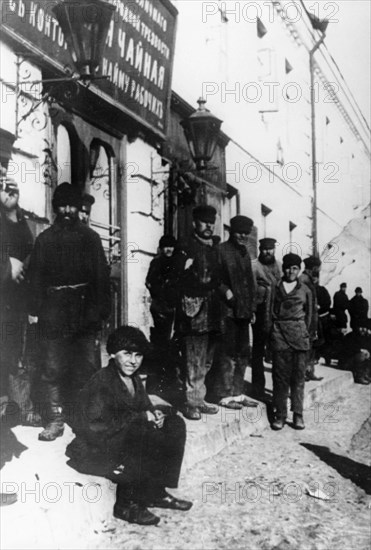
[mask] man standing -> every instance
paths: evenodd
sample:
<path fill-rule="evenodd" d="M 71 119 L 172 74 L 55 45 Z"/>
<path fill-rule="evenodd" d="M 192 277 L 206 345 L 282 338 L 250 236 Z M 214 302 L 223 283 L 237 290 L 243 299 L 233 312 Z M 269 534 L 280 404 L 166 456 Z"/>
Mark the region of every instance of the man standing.
<path fill-rule="evenodd" d="M 299 276 L 302 260 L 298 255 L 290 253 L 283 257 L 283 278 L 273 290 L 271 343 L 273 354 L 273 403 L 275 410 L 275 419 L 272 425 L 272 429 L 279 430 L 283 428 L 286 421 L 287 411 L 287 400 L 290 390 L 291 400 L 291 408 L 293 412 L 293 428 L 298 429 L 304 429 L 303 412 L 306 360 L 306 355 L 310 348 L 309 329 L 311 323 L 313 299 L 309 288 L 299 280 Z"/>
<path fill-rule="evenodd" d="M 346 310 L 348 309 L 349 301 L 348 297 L 346 293 L 347 285 L 345 282 L 340 285 L 340 290 L 335 293 L 333 299 L 333 308 L 336 319 L 337 328 L 341 330 L 341 332 L 345 333 L 347 328 L 347 319 Z"/>
<path fill-rule="evenodd" d="M 310 327 L 308 327 L 310 339 L 310 350 L 308 351 L 307 358 L 306 381 L 320 381 L 324 377 L 316 377 L 315 372 L 316 355 L 315 350 L 315 343 L 318 338 L 319 323 L 318 310 L 317 294 L 315 281 L 319 279 L 319 275 L 321 263 L 321 260 L 315 256 L 310 256 L 304 260 L 305 269 L 300 277 L 300 281 L 308 287 L 311 293 L 312 299 L 312 314 Z"/>
<path fill-rule="evenodd" d="M 275 257 L 275 248 L 276 240 L 272 238 L 264 238 L 259 241 L 259 255 L 257 261 L 253 261 L 253 270 L 257 287 L 257 299 L 256 322 L 252 325 L 253 333 L 252 364 L 252 380 L 253 392 L 256 397 L 263 397 L 265 388 L 264 361 L 265 348 L 268 342 L 267 321 L 267 317 L 269 313 L 272 289 L 281 278 L 281 271 Z"/>
<path fill-rule="evenodd" d="M 95 357 L 95 341 L 102 321 L 109 316 L 110 304 L 109 270 L 100 239 L 98 234 L 80 222 L 78 214 L 81 203 L 81 194 L 77 186 L 64 182 L 55 189 L 52 202 L 56 218 L 52 226 L 39 235 L 36 240 L 30 263 L 31 302 L 29 312 L 32 320 L 39 319 L 42 330 L 43 363 L 41 379 L 44 384 L 48 418 L 47 426 L 39 435 L 39 439 L 50 442 L 64 433 L 64 418 L 62 414 L 63 390 L 67 390 L 64 402 L 74 405 L 79 391 L 97 369 Z"/>
<path fill-rule="evenodd" d="M 181 281 L 181 311 L 179 317 L 179 332 L 182 336 L 184 347 L 186 396 L 186 401 L 183 413 L 186 418 L 193 420 L 201 420 L 201 413 L 214 414 L 218 413 L 218 406 L 205 403 L 206 388 L 205 378 L 212 365 L 217 342 L 220 338 L 221 328 L 220 273 L 217 246 L 218 238 L 213 236 L 215 226 L 216 214 L 215 208 L 206 205 L 196 207 L 193 211 L 193 222 L 194 232 L 185 248 L 187 256 L 185 267 Z"/>
<path fill-rule="evenodd" d="M 95 198 L 91 195 L 86 193 L 82 197 L 82 199 L 79 211 L 79 218 L 81 222 L 87 225 L 89 225 L 92 206 L 95 202 Z"/>
<path fill-rule="evenodd" d="M 361 287 L 357 287 L 355 290 L 355 295 L 349 302 L 348 310 L 351 318 L 350 325 L 353 331 L 357 326 L 361 326 L 361 323 L 367 321 L 367 318 L 369 306 L 368 301 L 362 296 L 362 292 L 363 292 Z"/>
<path fill-rule="evenodd" d="M 151 295 L 152 300 L 150 309 L 154 323 L 153 343 L 162 348 L 166 347 L 170 340 L 174 323 L 175 309 L 178 302 L 180 277 L 184 267 L 185 256 L 176 251 L 177 243 L 176 239 L 170 235 L 165 235 L 160 238 L 159 245 L 160 254 L 151 261 L 145 283 Z"/>
<path fill-rule="evenodd" d="M 224 310 L 225 334 L 223 335 L 222 352 L 219 362 L 219 367 L 221 382 L 217 389 L 219 405 L 229 408 L 239 408 L 250 403 L 244 395 L 244 376 L 249 357 L 249 325 L 255 321 L 256 299 L 256 289 L 250 256 L 247 249 L 249 235 L 254 222 L 246 216 L 238 215 L 230 220 L 230 239 L 219 246 L 219 260 L 221 268 L 221 290 L 225 304 Z"/>
<path fill-rule="evenodd" d="M 1 249 L 0 291 L 2 329 L 1 348 L 1 363 L 0 367 L 1 381 L 1 393 L 15 393 L 14 398 L 22 410 L 22 424 L 40 426 L 40 416 L 33 411 L 30 396 L 30 378 L 25 366 L 22 362 L 24 353 L 27 328 L 27 299 L 29 290 L 26 278 L 26 272 L 33 245 L 33 237 L 22 210 L 19 206 L 19 189 L 17 184 L 13 179 L 5 177 L 1 183 L 0 199 Z M 22 378 L 22 392 L 16 391 Z M 21 372 L 20 367 L 24 368 Z"/>

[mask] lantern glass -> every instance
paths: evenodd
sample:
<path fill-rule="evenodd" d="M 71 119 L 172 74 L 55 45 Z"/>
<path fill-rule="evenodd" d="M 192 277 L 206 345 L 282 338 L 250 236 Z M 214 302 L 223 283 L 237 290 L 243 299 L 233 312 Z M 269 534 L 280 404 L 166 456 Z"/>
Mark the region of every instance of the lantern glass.
<path fill-rule="evenodd" d="M 116 7 L 106 0 L 59 0 L 52 10 L 63 32 L 76 68 L 81 76 L 93 76 L 96 72 L 102 59 L 107 35 L 112 16 Z"/>
<path fill-rule="evenodd" d="M 206 101 L 201 98 L 198 100 L 199 106 L 198 110 L 189 117 L 181 122 L 189 147 L 191 155 L 196 165 L 201 168 L 205 167 L 206 163 L 210 161 L 214 154 L 222 121 L 213 115 L 205 107 Z"/>

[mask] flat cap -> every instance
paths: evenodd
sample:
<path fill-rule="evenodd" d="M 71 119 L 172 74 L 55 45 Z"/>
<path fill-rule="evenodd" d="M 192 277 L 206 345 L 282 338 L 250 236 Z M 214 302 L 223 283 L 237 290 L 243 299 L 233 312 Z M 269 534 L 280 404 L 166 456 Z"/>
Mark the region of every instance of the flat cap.
<path fill-rule="evenodd" d="M 195 207 L 193 210 L 193 219 L 195 220 L 199 220 L 205 223 L 215 223 L 217 213 L 215 208 L 209 205 L 202 205 Z"/>
<path fill-rule="evenodd" d="M 237 215 L 230 220 L 230 227 L 231 233 L 245 233 L 249 234 L 250 233 L 253 226 L 253 220 L 245 216 L 241 215 Z"/>
<path fill-rule="evenodd" d="M 259 245 L 260 249 L 265 250 L 267 250 L 274 249 L 277 241 L 273 238 L 263 238 L 259 240 Z"/>
<path fill-rule="evenodd" d="M 159 243 L 159 247 L 161 248 L 170 247 L 174 247 L 177 245 L 177 241 L 174 236 L 168 235 L 164 235 L 160 238 Z"/>

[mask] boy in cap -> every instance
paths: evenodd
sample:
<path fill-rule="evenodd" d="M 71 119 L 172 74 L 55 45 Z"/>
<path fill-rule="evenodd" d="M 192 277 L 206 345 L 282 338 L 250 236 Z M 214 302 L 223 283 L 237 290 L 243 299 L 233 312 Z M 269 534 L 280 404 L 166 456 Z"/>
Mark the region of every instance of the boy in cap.
<path fill-rule="evenodd" d="M 256 281 L 257 289 L 257 298 L 256 321 L 252 326 L 253 334 L 252 361 L 252 384 L 254 397 L 264 398 L 265 383 L 264 366 L 264 356 L 268 342 L 267 324 L 270 313 L 270 308 L 272 289 L 281 278 L 281 270 L 275 258 L 275 250 L 276 240 L 272 238 L 264 238 L 259 240 L 259 255 L 256 261 L 253 262 L 253 270 Z"/>
<path fill-rule="evenodd" d="M 275 419 L 272 424 L 272 429 L 279 430 L 283 428 L 287 415 L 287 400 L 290 389 L 291 391 L 291 408 L 293 412 L 293 428 L 298 429 L 304 429 L 303 412 L 303 407 L 306 361 L 306 355 L 310 347 L 309 329 L 312 319 L 312 306 L 313 302 L 310 290 L 299 279 L 302 260 L 298 255 L 291 253 L 283 256 L 283 277 L 273 290 L 273 299 L 271 339 L 271 344 L 273 355 L 273 405 L 275 409 Z"/>
<path fill-rule="evenodd" d="M 252 404 L 244 394 L 244 377 L 249 357 L 249 325 L 255 321 L 256 299 L 256 287 L 248 247 L 248 237 L 253 226 L 253 220 L 245 216 L 239 215 L 230 219 L 230 236 L 229 240 L 219 245 L 218 250 L 221 269 L 221 284 L 220 288 L 224 299 L 223 318 L 225 325 L 225 331 L 221 348 L 221 355 L 218 359 L 218 378 L 215 389 L 220 406 L 237 409 Z"/>
<path fill-rule="evenodd" d="M 201 413 L 214 414 L 218 413 L 218 406 L 205 402 L 206 391 L 205 378 L 212 365 L 216 347 L 221 331 L 221 304 L 219 287 L 221 282 L 217 248 L 219 238 L 213 236 L 216 218 L 216 210 L 213 206 L 203 205 L 193 209 L 193 222 L 194 232 L 184 248 L 186 255 L 185 269 L 181 279 L 181 309 L 178 320 L 178 329 L 183 341 L 185 364 L 185 381 L 186 389 L 185 404 L 182 411 L 185 417 L 192 420 L 201 420 Z"/>
<path fill-rule="evenodd" d="M 151 507 L 187 511 L 193 506 L 191 502 L 178 499 L 167 493 L 165 487 L 176 488 L 178 484 L 184 451 L 186 432 L 184 420 L 169 407 L 154 407 L 148 396 L 138 373 L 149 346 L 144 334 L 137 328 L 129 326 L 122 326 L 114 331 L 108 338 L 107 349 L 110 359 L 108 366 L 97 372 L 84 387 L 79 400 L 78 419 L 75 428 L 76 437 L 67 448 L 67 454 L 72 460 L 71 465 L 81 472 L 108 477 L 117 484 L 116 501 L 114 508 L 114 516 L 121 520 L 146 526 L 159 524 L 160 518 L 146 508 Z"/>

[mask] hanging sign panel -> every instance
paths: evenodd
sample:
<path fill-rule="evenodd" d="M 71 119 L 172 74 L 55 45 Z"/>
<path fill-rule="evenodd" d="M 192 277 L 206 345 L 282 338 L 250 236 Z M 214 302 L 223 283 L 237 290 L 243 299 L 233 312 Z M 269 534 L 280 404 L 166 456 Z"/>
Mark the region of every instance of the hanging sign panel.
<path fill-rule="evenodd" d="M 109 97 L 112 103 L 161 135 L 165 135 L 168 114 L 175 40 L 175 32 L 177 11 L 169 0 L 133 0 L 129 1 L 109 0 L 115 7 L 107 37 L 105 49 L 98 72 L 108 76 L 108 80 L 95 80 L 94 86 Z M 55 60 L 61 67 L 72 66 L 72 60 L 62 31 L 51 9 L 57 5 L 57 0 L 36 1 L 26 0 L 6 0 L 1 3 L 1 24 L 3 32 L 26 46 L 30 45 L 33 50 L 38 50 L 50 60 Z M 89 2 L 86 9 L 89 17 Z"/>

